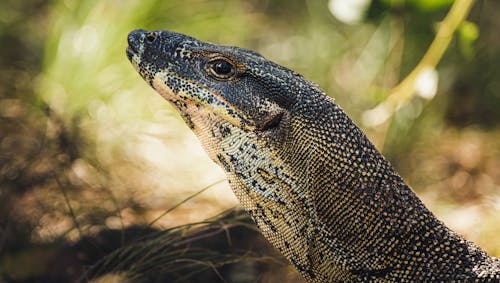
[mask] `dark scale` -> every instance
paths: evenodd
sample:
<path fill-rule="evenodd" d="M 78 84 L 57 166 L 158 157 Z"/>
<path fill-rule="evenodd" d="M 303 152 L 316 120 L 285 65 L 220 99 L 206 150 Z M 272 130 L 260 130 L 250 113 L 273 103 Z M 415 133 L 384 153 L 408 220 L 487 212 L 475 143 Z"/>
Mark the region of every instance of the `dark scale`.
<path fill-rule="evenodd" d="M 231 133 L 231 128 L 227 126 L 223 125 L 219 127 L 219 132 L 221 133 L 222 137 L 223 138 L 224 138 L 228 137 Z"/>
<path fill-rule="evenodd" d="M 232 189 L 270 242 L 284 255 L 309 282 L 500 282 L 500 260 L 490 256 L 478 247 L 450 230 L 429 211 L 345 113 L 315 85 L 296 73 L 272 62 L 254 52 L 239 48 L 209 44 L 184 35 L 166 31 L 156 31 L 153 45 L 147 38 L 148 32 L 138 30 L 130 34 L 127 55 L 143 78 L 151 85 L 158 75 L 167 87 L 154 85 L 160 93 L 171 90 L 177 95 L 175 104 L 187 123 L 198 123 L 194 129 L 207 131 L 199 134 L 204 145 L 228 175 Z M 183 112 L 195 102 L 203 105 L 196 119 Z M 236 141 L 241 148 L 233 148 Z M 269 121 L 266 126 L 262 126 L 262 121 Z"/>

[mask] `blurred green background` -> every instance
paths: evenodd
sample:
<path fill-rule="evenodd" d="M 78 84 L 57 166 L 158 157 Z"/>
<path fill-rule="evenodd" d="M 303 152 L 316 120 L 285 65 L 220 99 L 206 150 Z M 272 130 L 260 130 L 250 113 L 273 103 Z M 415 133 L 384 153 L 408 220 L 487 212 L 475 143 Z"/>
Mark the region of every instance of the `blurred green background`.
<path fill-rule="evenodd" d="M 148 250 L 135 249 L 137 241 L 150 243 L 153 251 L 168 235 L 167 248 L 180 242 L 196 242 L 191 226 L 167 229 L 217 216 L 206 223 L 220 225 L 218 231 L 245 228 L 199 244 L 206 247 L 204 255 L 193 254 L 191 259 L 203 261 L 214 282 L 276 282 L 277 278 L 291 282 L 301 282 L 299 277 L 269 248 L 239 211 L 216 216 L 238 205 L 224 178 L 223 172 L 208 159 L 194 136 L 171 107 L 148 87 L 130 65 L 124 53 L 128 31 L 138 28 L 170 30 L 188 34 L 205 41 L 253 49 L 270 59 L 297 71 L 321 86 L 364 130 L 433 212 L 449 226 L 484 248 L 492 255 L 500 256 L 500 22 L 500 2 L 491 0 L 476 1 L 465 21 L 461 21 L 439 65 L 417 80 L 415 93 L 400 107 L 382 112 L 373 111 L 390 97 L 391 90 L 412 71 L 427 51 L 454 0 L 448 0 L 321 0 L 176 1 L 140 0 L 51 0 L 2 0 L 0 7 L 0 282 L 69 282 L 77 280 L 103 282 L 122 281 L 129 277 L 130 282 L 169 282 L 196 282 L 195 278 L 183 279 L 181 275 L 194 272 L 178 265 L 169 273 L 161 269 L 146 279 L 146 263 L 161 267 L 148 259 Z M 224 253 L 231 254 L 237 246 L 243 259 L 225 270 L 218 267 L 237 260 L 213 256 L 206 245 L 212 245 L 214 250 L 228 238 L 241 244 L 231 242 Z M 128 254 L 126 269 L 110 264 L 93 275 L 84 275 L 100 260 L 116 256 Z M 243 258 L 247 249 L 253 249 L 257 259 Z M 130 257 L 130 250 L 139 251 Z"/>

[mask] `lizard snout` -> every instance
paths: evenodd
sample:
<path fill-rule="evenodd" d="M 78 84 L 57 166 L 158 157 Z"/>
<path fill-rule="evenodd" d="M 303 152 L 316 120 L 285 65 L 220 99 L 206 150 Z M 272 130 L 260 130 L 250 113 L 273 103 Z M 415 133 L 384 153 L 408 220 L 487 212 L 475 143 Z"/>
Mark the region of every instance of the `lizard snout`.
<path fill-rule="evenodd" d="M 143 43 L 144 37 L 148 38 L 148 42 L 150 37 L 149 34 L 151 33 L 144 30 L 135 30 L 131 32 L 130 32 L 127 39 L 128 41 L 129 48 L 136 53 L 138 53 L 141 48 L 140 47 Z"/>

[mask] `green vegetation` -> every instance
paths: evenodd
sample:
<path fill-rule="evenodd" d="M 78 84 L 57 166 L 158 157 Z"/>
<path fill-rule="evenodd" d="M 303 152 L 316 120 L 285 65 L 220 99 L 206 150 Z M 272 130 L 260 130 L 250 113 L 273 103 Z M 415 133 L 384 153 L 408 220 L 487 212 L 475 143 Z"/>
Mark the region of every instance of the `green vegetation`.
<path fill-rule="evenodd" d="M 211 278 L 218 282 L 254 282 L 258 279 L 286 278 L 299 283 L 297 275 L 270 249 L 241 212 L 223 212 L 238 205 L 224 180 L 224 174 L 205 156 L 196 139 L 169 105 L 144 84 L 130 65 L 124 53 L 127 33 L 136 28 L 174 30 L 208 41 L 252 49 L 318 83 L 368 134 L 434 212 L 451 227 L 482 246 L 492 255 L 500 256 L 500 82 L 500 3 L 496 1 L 446 0 L 365 0 L 357 7 L 345 7 L 354 1 L 330 0 L 173 1 L 143 0 L 114 1 L 40 0 L 3 0 L 0 6 L 0 282 L 112 281 L 127 278 L 132 282 L 153 282 L 160 279 L 182 282 Z"/>

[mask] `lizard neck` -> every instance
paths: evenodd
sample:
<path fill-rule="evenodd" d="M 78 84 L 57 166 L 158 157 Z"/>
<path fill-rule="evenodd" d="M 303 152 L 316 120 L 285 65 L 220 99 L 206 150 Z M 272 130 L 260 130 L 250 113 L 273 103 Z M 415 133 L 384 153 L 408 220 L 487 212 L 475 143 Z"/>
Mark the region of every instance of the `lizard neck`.
<path fill-rule="evenodd" d="M 363 279 L 398 279 L 427 278 L 431 280 L 442 280 L 476 278 L 482 273 L 484 277 L 490 272 L 498 272 L 500 261 L 493 259 L 475 245 L 465 240 L 450 230 L 428 210 L 382 155 L 377 150 L 353 122 L 329 98 L 325 98 L 328 103 L 321 103 L 329 108 L 304 117 L 310 117 L 310 121 L 295 121 L 298 131 L 292 131 L 289 147 L 283 147 L 288 153 L 280 155 L 288 158 L 289 168 L 299 168 L 291 174 L 304 181 L 301 186 L 310 205 L 306 207 L 310 224 L 314 229 L 309 230 L 309 252 L 312 258 L 326 258 L 313 253 L 319 251 L 330 254 L 326 257 L 334 260 L 311 263 L 315 270 L 304 271 L 311 277 L 320 273 L 323 277 L 318 282 L 331 279 L 327 274 L 343 275 L 345 280 Z M 489 271 L 485 270 L 492 260 L 496 262 L 496 268 Z"/>

